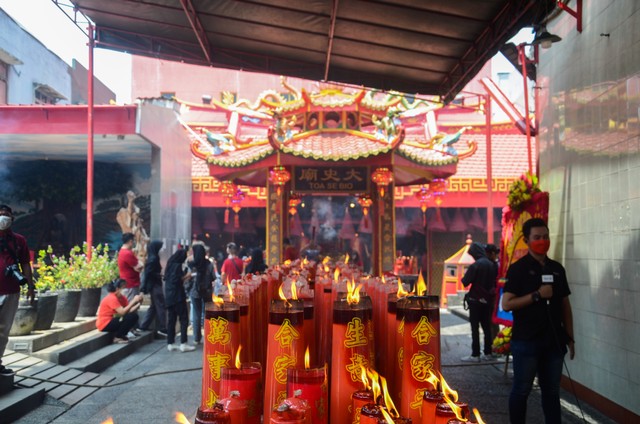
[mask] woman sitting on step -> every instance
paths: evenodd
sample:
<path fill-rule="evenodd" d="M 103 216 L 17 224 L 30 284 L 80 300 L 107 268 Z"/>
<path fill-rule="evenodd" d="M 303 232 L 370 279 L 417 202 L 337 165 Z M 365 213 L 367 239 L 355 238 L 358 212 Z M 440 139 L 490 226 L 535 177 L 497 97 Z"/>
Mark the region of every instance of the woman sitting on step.
<path fill-rule="evenodd" d="M 108 294 L 101 302 L 98 310 L 96 324 L 97 329 L 103 332 L 108 332 L 114 334 L 114 343 L 128 343 L 129 339 L 127 335 L 130 330 L 136 326 L 139 318 L 137 312 L 143 300 L 143 294 L 135 295 L 130 304 L 125 296 L 121 293 L 127 282 L 123 279 L 116 279 L 107 285 Z"/>

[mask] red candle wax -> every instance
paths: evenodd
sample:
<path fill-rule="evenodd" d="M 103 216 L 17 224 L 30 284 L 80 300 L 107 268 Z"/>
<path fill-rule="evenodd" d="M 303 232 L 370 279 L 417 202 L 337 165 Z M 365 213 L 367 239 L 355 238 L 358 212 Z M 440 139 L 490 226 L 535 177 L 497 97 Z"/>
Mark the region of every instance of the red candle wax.
<path fill-rule="evenodd" d="M 370 403 L 362 406 L 360 413 L 360 424 L 377 424 L 378 418 L 382 417 L 381 408 L 378 404 Z"/>
<path fill-rule="evenodd" d="M 222 404 L 217 403 L 207 410 L 202 410 L 198 408 L 195 419 L 195 424 L 231 424 L 230 417 L 229 413 L 223 409 Z"/>
<path fill-rule="evenodd" d="M 316 341 L 315 324 L 314 309 L 313 299 L 304 299 L 304 332 L 305 344 L 309 347 L 310 357 L 310 363 L 316 363 Z"/>
<path fill-rule="evenodd" d="M 394 386 L 396 391 L 393 398 L 396 404 L 400 404 L 402 397 L 402 381 L 403 359 L 404 323 L 405 325 L 404 316 L 405 311 L 404 306 L 406 302 L 406 297 L 401 298 L 397 299 L 396 305 L 395 336 L 395 370 Z"/>
<path fill-rule="evenodd" d="M 452 410 L 450 405 L 446 402 L 441 402 L 437 404 L 434 424 L 446 424 L 452 419 L 456 418 L 455 412 Z M 463 417 L 468 418 L 469 416 L 469 408 L 467 403 L 461 402 L 456 402 L 455 404 L 462 409 L 461 413 Z"/>
<path fill-rule="evenodd" d="M 443 397 L 442 393 L 438 390 L 425 390 L 423 395 L 422 408 L 422 424 L 433 424 L 435 421 L 435 417 L 437 404 L 443 401 Z"/>
<path fill-rule="evenodd" d="M 396 380 L 395 380 L 398 369 L 397 362 L 396 336 L 398 329 L 396 323 L 396 311 L 397 293 L 389 293 L 387 297 L 387 308 L 386 316 L 383 318 L 386 320 L 385 331 L 384 345 L 382 348 L 386 350 L 385 356 L 387 364 L 386 367 L 386 374 L 384 374 L 387 380 L 388 390 L 389 394 L 394 402 L 399 402 L 397 395 L 399 388 L 396 388 Z"/>
<path fill-rule="evenodd" d="M 417 422 L 421 420 L 421 413 L 424 391 L 434 388 L 428 380 L 430 370 L 437 374 L 440 370 L 440 331 L 439 300 L 438 296 L 409 296 L 404 306 L 403 368 L 402 378 L 400 412 L 402 416 L 411 418 Z"/>
<path fill-rule="evenodd" d="M 327 424 L 328 420 L 328 400 L 327 371 L 326 367 L 319 367 L 310 369 L 290 368 L 287 371 L 287 397 L 293 397 L 296 391 L 300 390 L 299 398 L 307 401 L 310 407 L 311 422 L 314 424 Z"/>
<path fill-rule="evenodd" d="M 360 423 L 361 408 L 365 405 L 374 402 L 373 393 L 369 390 L 357 390 L 352 395 L 352 404 L 351 408 L 352 414 L 352 423 Z"/>
<path fill-rule="evenodd" d="M 221 392 L 222 396 L 230 396 L 231 392 L 236 391 L 238 394 L 238 399 L 246 403 L 247 411 L 247 424 L 259 424 L 262 411 L 262 373 L 261 364 L 256 362 L 251 363 L 242 363 L 240 369 L 233 367 L 224 367 L 221 371 L 222 375 Z"/>
<path fill-rule="evenodd" d="M 411 424 L 414 422 L 411 418 L 401 417 L 395 417 L 397 418 L 392 418 L 394 424 Z M 387 424 L 388 422 L 386 418 L 382 417 L 383 418 L 378 418 L 378 420 L 376 424 Z"/>
<path fill-rule="evenodd" d="M 287 369 L 302 364 L 305 347 L 304 340 L 304 314 L 302 302 L 274 299 L 270 306 L 268 326 L 267 355 L 265 377 L 264 417 L 271 417 L 271 411 L 279 405 L 286 397 Z"/>
<path fill-rule="evenodd" d="M 226 302 L 220 305 L 212 303 L 207 303 L 205 309 L 205 326 L 203 361 L 201 409 L 205 411 L 212 408 L 220 397 L 221 375 L 221 368 L 230 366 L 234 360 L 233 355 L 239 343 L 239 324 L 240 316 L 238 303 Z"/>
<path fill-rule="evenodd" d="M 367 368 L 371 366 L 369 325 L 372 317 L 372 306 L 365 298 L 361 298 L 359 303 L 350 304 L 345 300 L 338 300 L 334 302 L 333 310 L 331 382 L 330 423 L 348 423 L 350 419 L 351 394 L 362 387 L 361 378 L 361 365 Z"/>
<path fill-rule="evenodd" d="M 239 392 L 235 391 L 232 391 L 229 397 L 222 399 L 221 402 L 225 411 L 229 412 L 230 420 L 231 424 L 248 424 L 248 410 L 246 402 L 239 399 Z"/>

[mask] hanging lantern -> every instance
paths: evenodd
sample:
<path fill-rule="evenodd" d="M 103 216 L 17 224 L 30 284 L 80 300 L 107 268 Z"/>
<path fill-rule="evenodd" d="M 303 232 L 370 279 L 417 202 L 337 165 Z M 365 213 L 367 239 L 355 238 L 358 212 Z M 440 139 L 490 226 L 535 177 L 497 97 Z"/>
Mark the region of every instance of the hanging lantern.
<path fill-rule="evenodd" d="M 371 176 L 372 181 L 377 184 L 380 196 L 380 197 L 384 197 L 386 188 L 389 184 L 393 182 L 393 173 L 389 169 L 385 167 L 381 167 L 376 169 Z"/>
<path fill-rule="evenodd" d="M 237 189 L 231 199 L 232 209 L 235 213 L 234 220 L 234 227 L 239 229 L 239 213 L 242 208 L 241 204 L 245 197 L 245 193 L 241 190 Z"/>
<path fill-rule="evenodd" d="M 367 218 L 369 212 L 369 208 L 372 206 L 373 202 L 371 198 L 368 195 L 364 194 L 357 197 L 358 203 L 361 207 L 363 212 L 364 218 L 364 228 L 368 228 L 368 224 L 369 220 Z"/>
<path fill-rule="evenodd" d="M 415 194 L 415 196 L 418 200 L 420 204 L 420 208 L 422 212 L 423 218 L 423 227 L 427 226 L 426 225 L 426 213 L 428 206 L 428 201 L 431 196 L 431 192 L 430 192 L 429 188 L 425 187 L 426 186 L 421 186 Z"/>
<path fill-rule="evenodd" d="M 282 187 L 289 181 L 291 177 L 289 171 L 285 167 L 281 166 L 275 166 L 270 170 L 269 175 L 269 182 L 275 186 L 276 186 L 276 192 L 279 197 L 282 191 Z"/>
<path fill-rule="evenodd" d="M 301 204 L 302 200 L 300 199 L 299 195 L 295 194 L 291 194 L 289 198 L 289 212 L 292 217 L 297 214 L 297 206 Z"/>
<path fill-rule="evenodd" d="M 435 205 L 439 207 L 443 201 L 442 199 L 446 192 L 447 186 L 447 181 L 444 179 L 438 178 L 431 181 L 429 185 L 429 190 L 434 198 Z"/>
<path fill-rule="evenodd" d="M 226 207 L 225 212 L 224 219 L 224 223 L 227 224 L 229 219 L 229 208 L 231 204 L 233 197 L 237 190 L 237 186 L 233 182 L 229 181 L 221 181 L 220 183 L 219 190 L 224 199 Z"/>

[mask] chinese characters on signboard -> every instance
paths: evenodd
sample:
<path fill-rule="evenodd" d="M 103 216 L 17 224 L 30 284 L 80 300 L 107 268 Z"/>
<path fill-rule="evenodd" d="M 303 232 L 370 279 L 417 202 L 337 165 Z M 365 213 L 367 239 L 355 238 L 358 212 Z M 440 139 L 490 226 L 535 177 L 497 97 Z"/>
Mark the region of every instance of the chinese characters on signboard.
<path fill-rule="evenodd" d="M 294 167 L 293 191 L 302 193 L 309 192 L 315 193 L 322 192 L 347 192 L 355 193 L 368 192 L 370 179 L 368 167 Z"/>

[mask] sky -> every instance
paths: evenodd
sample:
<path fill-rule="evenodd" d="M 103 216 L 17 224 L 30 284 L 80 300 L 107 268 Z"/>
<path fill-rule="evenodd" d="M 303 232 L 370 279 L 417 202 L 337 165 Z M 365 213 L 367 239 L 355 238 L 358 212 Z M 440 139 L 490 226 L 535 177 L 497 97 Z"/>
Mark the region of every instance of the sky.
<path fill-rule="evenodd" d="M 84 66 L 88 68 L 88 57 L 87 36 L 50 0 L 0 0 L 0 7 L 25 29 L 49 49 L 70 65 L 74 58 Z M 98 48 L 94 49 L 94 75 L 116 93 L 117 104 L 126 104 L 131 102 L 131 55 Z M 81 23 L 80 27 L 87 27 Z"/>

